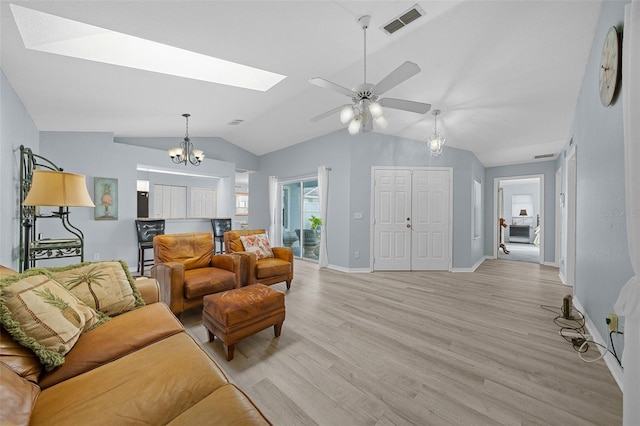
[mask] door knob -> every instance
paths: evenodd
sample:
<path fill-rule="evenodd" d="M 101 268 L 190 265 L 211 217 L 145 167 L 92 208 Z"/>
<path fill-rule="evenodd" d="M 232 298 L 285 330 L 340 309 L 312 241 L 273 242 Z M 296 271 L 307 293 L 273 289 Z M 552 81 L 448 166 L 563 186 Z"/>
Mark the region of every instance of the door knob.
<path fill-rule="evenodd" d="M 406 225 L 407 228 L 411 228 L 411 225 L 409 224 Z"/>

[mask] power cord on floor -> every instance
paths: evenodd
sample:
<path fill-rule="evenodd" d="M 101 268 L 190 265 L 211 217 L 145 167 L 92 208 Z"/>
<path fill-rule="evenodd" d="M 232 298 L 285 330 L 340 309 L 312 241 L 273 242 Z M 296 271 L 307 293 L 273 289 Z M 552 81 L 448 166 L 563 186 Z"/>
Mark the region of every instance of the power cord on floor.
<path fill-rule="evenodd" d="M 572 344 L 573 349 L 577 352 L 580 359 L 585 362 L 592 363 L 601 359 L 608 353 L 612 354 L 622 368 L 621 361 L 616 352 L 612 337 L 613 333 L 622 334 L 624 333 L 611 331 L 609 335 L 609 340 L 613 350 L 609 350 L 609 345 L 604 345 L 594 341 L 592 337 L 587 334 L 585 325 L 586 321 L 583 313 L 573 306 L 571 317 L 567 318 L 562 314 L 562 308 L 546 305 L 540 305 L 541 308 L 557 315 L 553 320 L 556 325 L 560 327 L 559 334 L 568 342 Z M 606 350 L 602 352 L 598 351 L 600 355 L 594 359 L 585 359 L 582 354 L 588 352 L 591 343 L 597 347 L 601 347 Z M 580 315 L 577 318 L 573 314 L 574 312 Z"/>

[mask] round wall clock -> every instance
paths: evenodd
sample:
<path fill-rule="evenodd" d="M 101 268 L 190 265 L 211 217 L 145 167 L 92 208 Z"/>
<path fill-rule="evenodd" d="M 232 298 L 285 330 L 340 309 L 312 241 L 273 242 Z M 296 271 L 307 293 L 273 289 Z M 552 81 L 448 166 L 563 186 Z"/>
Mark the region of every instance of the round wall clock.
<path fill-rule="evenodd" d="M 603 46 L 599 74 L 599 80 L 600 96 L 603 106 L 609 106 L 612 102 L 617 84 L 619 72 L 620 54 L 620 50 L 618 34 L 615 27 L 611 27 L 607 34 Z"/>

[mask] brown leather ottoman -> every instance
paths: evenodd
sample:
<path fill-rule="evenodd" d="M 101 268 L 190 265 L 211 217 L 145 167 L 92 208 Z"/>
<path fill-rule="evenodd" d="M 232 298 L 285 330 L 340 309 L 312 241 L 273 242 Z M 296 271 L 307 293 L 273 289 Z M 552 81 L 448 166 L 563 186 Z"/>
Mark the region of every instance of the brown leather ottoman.
<path fill-rule="evenodd" d="M 204 296 L 203 301 L 203 325 L 208 329 L 209 341 L 213 341 L 217 337 L 221 339 L 227 350 L 227 361 L 232 360 L 234 356 L 235 344 L 240 340 L 257 332 L 265 329 L 273 325 L 276 338 L 280 335 L 282 326 L 285 316 L 284 293 L 280 292 L 262 284 L 255 284 L 240 288 Z"/>

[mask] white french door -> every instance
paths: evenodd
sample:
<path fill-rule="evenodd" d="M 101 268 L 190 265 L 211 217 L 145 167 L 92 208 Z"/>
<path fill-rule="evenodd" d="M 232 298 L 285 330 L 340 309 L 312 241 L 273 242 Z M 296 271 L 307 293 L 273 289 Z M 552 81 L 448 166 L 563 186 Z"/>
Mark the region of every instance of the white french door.
<path fill-rule="evenodd" d="M 411 172 L 407 170 L 375 170 L 374 180 L 374 270 L 411 270 Z"/>
<path fill-rule="evenodd" d="M 374 236 L 373 263 L 373 270 L 449 270 L 451 262 L 451 170 L 407 169 L 375 169 L 374 174 L 374 219 L 373 232 Z"/>

